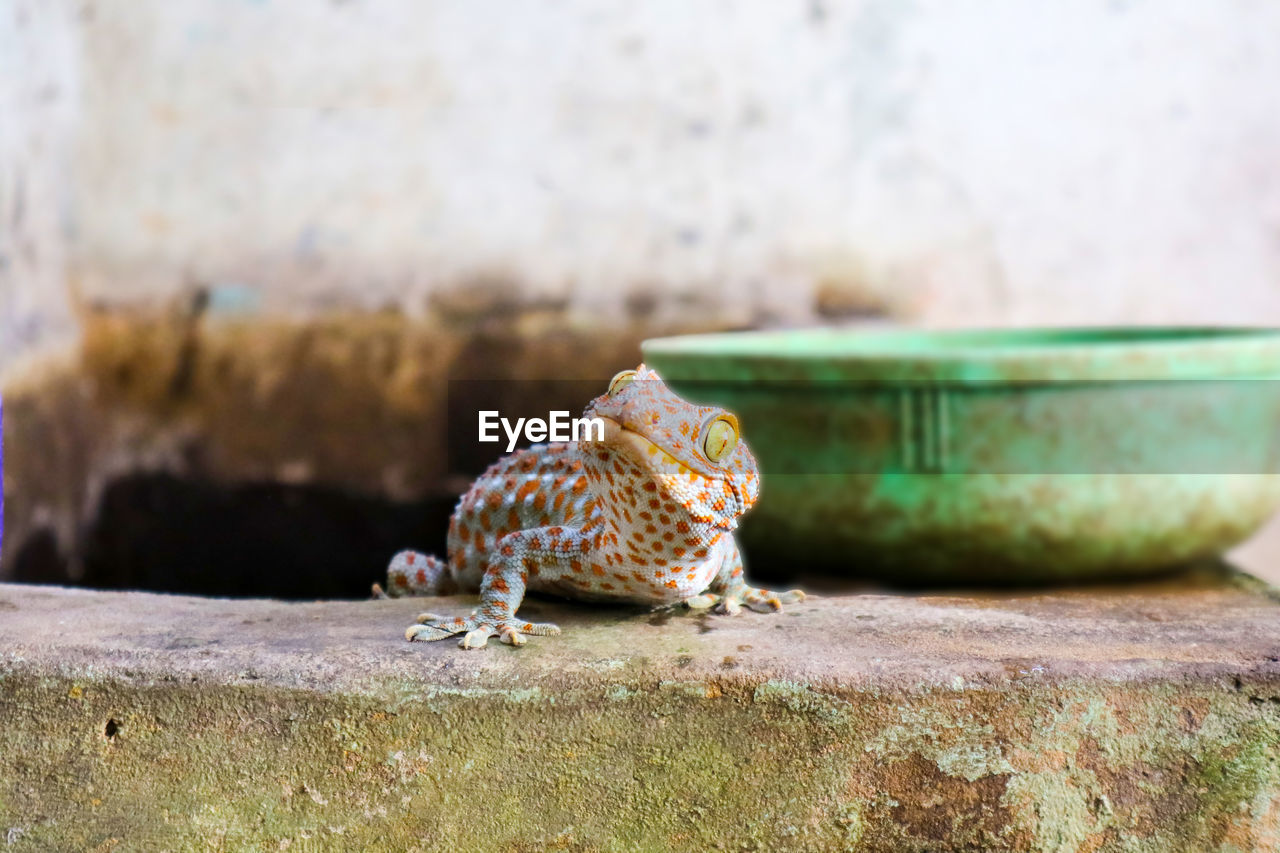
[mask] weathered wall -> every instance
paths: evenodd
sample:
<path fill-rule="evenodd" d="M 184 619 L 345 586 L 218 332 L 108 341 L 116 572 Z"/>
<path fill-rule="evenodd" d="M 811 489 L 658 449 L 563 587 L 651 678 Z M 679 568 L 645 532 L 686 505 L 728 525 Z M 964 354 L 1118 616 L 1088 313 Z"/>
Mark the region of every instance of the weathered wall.
<path fill-rule="evenodd" d="M 444 490 L 406 424 L 431 432 L 442 413 L 423 406 L 455 367 L 498 375 L 552 369 L 600 379 L 633 360 L 638 338 L 676 330 L 885 317 L 936 324 L 1123 322 L 1280 322 L 1280 113 L 1271 108 L 1280 85 L 1280 6 L 1246 2 L 897 2 L 555 3 L 255 0 L 0 0 L 0 365 L 10 410 L 4 575 L 35 537 L 61 568 L 39 577 L 70 579 L 113 481 L 140 472 L 237 483 L 284 480 L 398 499 Z"/>
<path fill-rule="evenodd" d="M 1280 8 L 1260 3 L 1124 2 L 1051 3 L 737 2 L 718 4 L 476 3 L 100 0 L 5 0 L 2 16 L 6 232 L 16 206 L 38 263 L 7 250 L 6 316 L 27 324 L 35 291 L 67 289 L 60 248 L 69 237 L 72 269 L 90 300 L 149 300 L 200 284 L 213 287 L 223 308 L 293 310 L 347 303 L 421 310 L 426 293 L 482 278 L 509 280 L 521 292 L 613 314 L 651 296 L 696 295 L 701 310 L 736 322 L 809 318 L 817 290 L 839 305 L 869 290 L 911 315 L 939 322 L 1259 321 L 1280 319 L 1280 180 L 1275 163 L 1280 127 L 1273 96 L 1280 81 Z M 663 311 L 686 304 L 659 298 Z"/>
<path fill-rule="evenodd" d="M 77 54 L 74 18 L 66 4 L 23 2 L 0 2 L 0 367 L 8 365 L 40 343 L 65 343 L 73 332 L 68 255 L 73 186 L 68 177 L 81 105 L 81 57 Z"/>

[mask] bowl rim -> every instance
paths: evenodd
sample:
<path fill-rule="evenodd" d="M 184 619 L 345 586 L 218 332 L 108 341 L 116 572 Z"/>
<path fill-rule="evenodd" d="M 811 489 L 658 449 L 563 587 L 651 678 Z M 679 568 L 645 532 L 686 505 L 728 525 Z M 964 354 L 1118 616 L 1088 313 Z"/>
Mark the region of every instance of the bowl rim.
<path fill-rule="evenodd" d="M 640 346 L 646 361 L 668 378 L 695 380 L 860 380 L 1053 381 L 1280 378 L 1280 328 L 1238 326 L 1158 326 L 1150 325 L 938 329 L 899 327 L 815 327 L 684 335 L 646 339 Z"/>

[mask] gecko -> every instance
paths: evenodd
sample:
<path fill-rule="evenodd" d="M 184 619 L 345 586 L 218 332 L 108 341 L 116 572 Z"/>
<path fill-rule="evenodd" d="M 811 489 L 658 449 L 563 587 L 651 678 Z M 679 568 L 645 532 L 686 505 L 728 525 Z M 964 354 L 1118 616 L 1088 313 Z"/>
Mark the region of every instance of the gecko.
<path fill-rule="evenodd" d="M 748 585 L 734 532 L 740 518 L 759 498 L 760 476 L 756 461 L 740 434 L 737 416 L 721 408 L 693 404 L 674 394 L 654 370 L 642 365 L 613 376 L 605 393 L 588 403 L 583 418 L 601 418 L 604 436 L 531 446 L 503 457 L 478 478 L 458 503 L 447 530 L 448 561 L 407 549 L 394 555 L 387 570 L 387 595 L 439 595 L 480 591 L 481 605 L 466 618 L 423 613 L 405 633 L 407 640 L 437 640 L 460 634 L 462 648 L 481 648 L 495 635 L 504 643 L 521 646 L 529 635 L 558 635 L 556 624 L 526 622 L 515 614 L 529 589 L 584 601 L 611 601 L 737 613 L 744 607 L 768 613 L 805 598 L 803 590 L 776 592 Z"/>

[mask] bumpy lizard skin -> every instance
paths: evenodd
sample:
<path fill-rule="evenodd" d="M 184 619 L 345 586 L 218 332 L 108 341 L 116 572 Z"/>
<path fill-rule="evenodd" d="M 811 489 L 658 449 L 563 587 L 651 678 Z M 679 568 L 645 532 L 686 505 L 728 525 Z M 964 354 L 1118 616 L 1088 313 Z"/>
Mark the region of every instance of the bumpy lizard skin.
<path fill-rule="evenodd" d="M 604 439 L 537 445 L 502 458 L 477 479 L 455 509 L 448 532 L 448 562 L 410 550 L 396 554 L 387 570 L 389 595 L 437 595 L 479 590 L 482 604 L 468 617 L 449 618 L 424 613 L 405 633 L 409 640 L 434 640 L 462 633 L 462 648 L 481 648 L 492 635 L 509 644 L 524 645 L 526 634 L 559 634 L 555 624 L 526 622 L 515 615 L 527 589 L 578 599 L 636 602 L 658 606 L 681 603 L 735 614 L 742 606 L 768 612 L 805 597 L 799 589 L 779 594 L 747 585 L 733 529 L 758 497 L 760 481 L 755 459 L 739 436 L 735 416 L 719 408 L 694 405 L 676 396 L 654 372 L 644 366 L 615 375 L 607 393 L 589 403 L 583 417 L 603 419 Z"/>

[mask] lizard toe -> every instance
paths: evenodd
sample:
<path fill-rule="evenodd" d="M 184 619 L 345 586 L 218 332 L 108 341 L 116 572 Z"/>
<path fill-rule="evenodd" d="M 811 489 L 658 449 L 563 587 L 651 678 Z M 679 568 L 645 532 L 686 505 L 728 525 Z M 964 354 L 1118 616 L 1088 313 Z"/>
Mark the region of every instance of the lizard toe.
<path fill-rule="evenodd" d="M 744 585 L 735 589 L 731 589 L 725 593 L 716 608 L 717 612 L 734 615 L 740 612 L 743 607 L 756 612 L 773 613 L 782 610 L 783 605 L 803 601 L 807 595 L 799 589 L 782 592 L 776 592 L 766 589 L 755 588 Z"/>
<path fill-rule="evenodd" d="M 459 646 L 464 649 L 476 649 L 485 647 L 489 638 L 493 632 L 492 626 L 481 626 L 466 633 L 459 642 Z"/>
<path fill-rule="evenodd" d="M 687 608 L 691 610 L 705 610 L 712 607 L 721 601 L 721 596 L 711 593 L 703 593 L 685 600 L 684 603 Z"/>
<path fill-rule="evenodd" d="M 409 626 L 405 633 L 406 640 L 435 641 L 473 630 L 477 625 L 476 620 L 472 618 L 464 619 L 460 617 L 450 618 L 428 613 L 419 614 L 416 624 Z"/>

